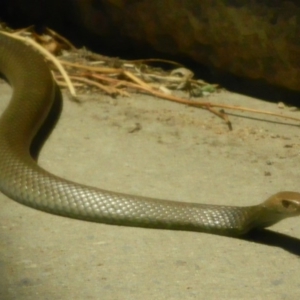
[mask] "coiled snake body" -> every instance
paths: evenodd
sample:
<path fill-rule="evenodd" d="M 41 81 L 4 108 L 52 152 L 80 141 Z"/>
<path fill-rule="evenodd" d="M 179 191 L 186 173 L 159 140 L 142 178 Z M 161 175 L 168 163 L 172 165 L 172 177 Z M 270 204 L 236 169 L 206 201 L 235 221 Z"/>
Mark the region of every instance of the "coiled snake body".
<path fill-rule="evenodd" d="M 300 194 L 295 192 L 281 192 L 272 196 L 262 204 L 246 207 L 218 206 L 194 203 L 187 203 L 155 199 L 112 192 L 71 182 L 53 175 L 38 166 L 34 159 L 30 155 L 29 149 L 35 135 L 43 123 L 54 102 L 56 86 L 48 68 L 40 55 L 22 43 L 0 33 L 0 72 L 13 87 L 13 95 L 8 107 L 2 115 L 0 121 L 0 191 L 19 203 L 54 214 L 79 219 L 102 223 L 131 226 L 198 231 L 222 235 L 237 236 L 246 233 L 253 228 L 261 228 L 269 226 L 284 218 L 299 215 L 300 211 Z"/>

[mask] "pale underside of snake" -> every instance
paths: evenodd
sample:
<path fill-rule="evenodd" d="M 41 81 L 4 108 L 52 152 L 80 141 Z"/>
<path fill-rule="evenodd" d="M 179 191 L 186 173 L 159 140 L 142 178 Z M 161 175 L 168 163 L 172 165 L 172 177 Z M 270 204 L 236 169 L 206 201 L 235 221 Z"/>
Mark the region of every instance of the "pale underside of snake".
<path fill-rule="evenodd" d="M 101 223 L 120 225 L 166 229 L 189 230 L 229 236 L 240 236 L 255 228 L 262 228 L 267 227 L 285 218 L 300 215 L 300 193 L 286 191 L 275 194 L 261 204 L 246 207 L 224 206 L 163 200 L 118 193 L 78 184 L 58 177 L 40 168 L 30 154 L 30 147 L 33 140 L 49 113 L 57 95 L 56 86 L 48 67 L 43 58 L 28 46 L 0 33 L 0 72 L 13 88 L 13 94 L 9 104 L 0 119 L 0 191 L 12 199 L 27 206 L 50 213 L 67 217 Z"/>

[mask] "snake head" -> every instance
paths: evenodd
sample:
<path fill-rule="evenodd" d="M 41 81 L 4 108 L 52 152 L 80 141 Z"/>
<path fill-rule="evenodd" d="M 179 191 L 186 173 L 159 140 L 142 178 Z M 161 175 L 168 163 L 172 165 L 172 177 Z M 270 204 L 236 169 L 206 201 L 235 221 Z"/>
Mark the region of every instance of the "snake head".
<path fill-rule="evenodd" d="M 275 213 L 282 214 L 286 217 L 300 215 L 300 193 L 288 191 L 284 191 L 273 195 L 270 197 L 262 204 L 266 209 L 271 210 Z"/>
<path fill-rule="evenodd" d="M 271 225 L 276 223 L 281 220 L 288 217 L 292 217 L 300 215 L 300 193 L 288 191 L 284 191 L 273 195 L 266 200 L 266 201 L 261 204 L 263 217 L 261 219 L 261 223 L 258 227 L 267 227 Z"/>

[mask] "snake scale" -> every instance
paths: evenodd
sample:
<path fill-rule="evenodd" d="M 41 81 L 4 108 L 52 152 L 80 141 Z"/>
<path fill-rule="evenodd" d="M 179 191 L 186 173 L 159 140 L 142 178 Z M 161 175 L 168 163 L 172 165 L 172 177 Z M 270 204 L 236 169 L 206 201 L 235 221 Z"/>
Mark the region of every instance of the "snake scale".
<path fill-rule="evenodd" d="M 30 146 L 34 137 L 43 123 L 54 102 L 56 86 L 48 67 L 41 56 L 28 46 L 3 34 L 0 34 L 0 72 L 13 88 L 13 94 L 9 104 L 0 119 L 0 191 L 11 199 L 30 207 L 53 214 L 78 219 L 109 224 L 167 229 L 188 230 L 231 236 L 238 236 L 246 233 L 253 228 L 263 228 L 271 225 L 287 217 L 300 215 L 300 193 L 292 192 L 280 192 L 272 196 L 264 202 L 258 205 L 245 207 L 225 206 L 180 202 L 156 199 L 113 192 L 79 184 L 58 177 L 39 167 L 30 154 Z"/>

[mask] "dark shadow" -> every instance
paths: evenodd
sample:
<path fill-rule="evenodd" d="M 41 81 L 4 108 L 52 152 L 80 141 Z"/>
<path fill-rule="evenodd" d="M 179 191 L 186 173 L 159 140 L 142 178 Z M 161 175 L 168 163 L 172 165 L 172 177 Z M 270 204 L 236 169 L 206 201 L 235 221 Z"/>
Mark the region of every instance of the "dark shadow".
<path fill-rule="evenodd" d="M 240 239 L 253 242 L 259 244 L 271 246 L 280 248 L 298 256 L 300 256 L 300 239 L 299 239 L 283 234 L 266 229 L 261 229 L 263 230 L 253 230 L 243 237 L 240 238 Z"/>
<path fill-rule="evenodd" d="M 30 147 L 30 153 L 32 157 L 36 160 L 38 159 L 38 156 L 42 147 L 54 128 L 60 116 L 62 110 L 63 104 L 62 97 L 60 89 L 56 86 L 55 91 L 55 96 L 54 101 L 49 113 L 46 118 L 44 122 L 36 135 L 33 140 Z"/>
<path fill-rule="evenodd" d="M 135 40 L 121 35 L 119 24 L 115 24 L 107 17 L 110 13 L 106 13 L 107 7 L 103 1 L 93 1 L 92 5 L 93 9 L 99 12 L 99 16 L 98 22 L 102 21 L 103 33 L 100 27 L 98 35 L 80 27 L 75 20 L 81 17 L 76 15 L 75 11 L 70 14 L 70 7 L 67 1 L 63 1 L 59 4 L 55 1 L 28 1 L 28 5 L 24 6 L 17 3 L 19 1 L 4 0 L 0 0 L 0 19 L 6 22 L 14 28 L 25 27 L 31 25 L 35 25 L 36 30 L 41 34 L 45 27 L 49 27 L 57 31 L 68 39 L 78 47 L 84 46 L 101 54 L 113 57 L 115 56 L 126 59 L 158 58 L 172 60 L 181 63 L 191 70 L 195 73 L 195 78 L 200 78 L 210 83 L 217 83 L 229 90 L 234 92 L 269 101 L 274 102 L 282 101 L 288 104 L 300 106 L 300 92 L 294 91 L 269 84 L 265 79 L 252 79 L 241 77 L 220 69 L 213 67 L 213 63 L 201 64 L 194 61 L 185 55 L 180 55 L 178 51 L 172 51 L 177 45 L 165 35 L 156 38 L 161 38 L 161 47 L 159 52 L 144 40 Z M 195 45 L 199 50 L 208 51 L 205 45 Z M 235 2 L 234 6 L 237 7 Z"/>

